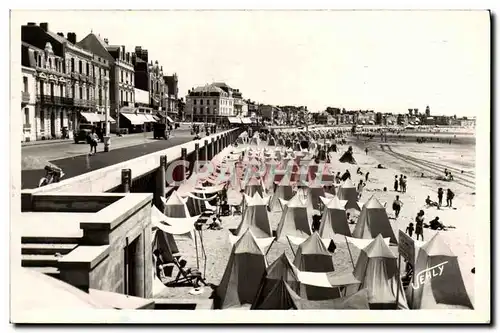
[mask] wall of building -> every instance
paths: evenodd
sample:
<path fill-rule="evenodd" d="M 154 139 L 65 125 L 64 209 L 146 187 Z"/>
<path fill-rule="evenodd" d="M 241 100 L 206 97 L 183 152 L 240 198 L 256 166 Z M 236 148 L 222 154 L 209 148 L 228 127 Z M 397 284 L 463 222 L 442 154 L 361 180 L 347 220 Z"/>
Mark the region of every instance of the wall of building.
<path fill-rule="evenodd" d="M 149 105 L 149 92 L 147 91 L 136 88 L 134 90 L 135 98 L 135 102 L 144 104 Z"/>
<path fill-rule="evenodd" d="M 35 114 L 36 92 L 36 82 L 35 75 L 36 71 L 32 68 L 22 67 L 21 93 L 29 94 L 29 98 L 26 104 L 21 106 L 21 112 L 23 128 L 21 132 L 21 141 L 31 141 L 36 140 L 37 134 L 37 125 Z"/>

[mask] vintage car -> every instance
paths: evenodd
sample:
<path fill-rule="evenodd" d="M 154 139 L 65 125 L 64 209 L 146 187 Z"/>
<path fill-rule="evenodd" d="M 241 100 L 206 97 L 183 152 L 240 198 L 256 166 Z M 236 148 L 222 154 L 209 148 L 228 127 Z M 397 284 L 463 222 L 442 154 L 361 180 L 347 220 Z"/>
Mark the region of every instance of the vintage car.
<path fill-rule="evenodd" d="M 93 125 L 91 124 L 80 124 L 78 130 L 74 130 L 74 141 L 77 145 L 80 141 L 84 141 L 86 143 L 88 142 L 88 138 L 90 134 L 92 131 Z"/>

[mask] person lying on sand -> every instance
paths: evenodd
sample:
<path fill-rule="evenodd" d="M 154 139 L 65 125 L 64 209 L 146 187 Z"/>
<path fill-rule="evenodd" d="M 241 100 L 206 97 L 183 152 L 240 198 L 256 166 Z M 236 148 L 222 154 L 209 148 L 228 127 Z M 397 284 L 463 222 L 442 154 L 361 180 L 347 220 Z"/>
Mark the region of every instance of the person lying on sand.
<path fill-rule="evenodd" d="M 222 226 L 222 222 L 219 216 L 218 215 L 214 215 L 212 219 L 212 223 L 208 225 L 208 229 L 213 230 L 219 230 L 223 229 Z"/>
<path fill-rule="evenodd" d="M 379 169 L 386 169 L 382 164 L 378 164 L 377 167 Z"/>
<path fill-rule="evenodd" d="M 439 230 L 446 231 L 449 229 L 454 229 L 457 227 L 453 226 L 446 226 L 442 224 L 439 220 L 439 217 L 434 217 L 436 218 L 432 220 L 428 223 L 430 224 L 424 224 L 425 229 L 426 228 L 429 228 L 433 230 Z"/>

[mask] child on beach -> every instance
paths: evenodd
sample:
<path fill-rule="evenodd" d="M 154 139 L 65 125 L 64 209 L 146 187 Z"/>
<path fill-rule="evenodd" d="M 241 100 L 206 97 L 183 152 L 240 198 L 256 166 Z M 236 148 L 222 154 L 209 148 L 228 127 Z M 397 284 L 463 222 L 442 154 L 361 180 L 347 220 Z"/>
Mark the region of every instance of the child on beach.
<path fill-rule="evenodd" d="M 406 229 L 406 232 L 411 238 L 414 230 L 414 224 L 411 222 L 410 222 Z"/>
<path fill-rule="evenodd" d="M 394 184 L 394 191 L 398 192 L 398 177 L 396 174 Z"/>

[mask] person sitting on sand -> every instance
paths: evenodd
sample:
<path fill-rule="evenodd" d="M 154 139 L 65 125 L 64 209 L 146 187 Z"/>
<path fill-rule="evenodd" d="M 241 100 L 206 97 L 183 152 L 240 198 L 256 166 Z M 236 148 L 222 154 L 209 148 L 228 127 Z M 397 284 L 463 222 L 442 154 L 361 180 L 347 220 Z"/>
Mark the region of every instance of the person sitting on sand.
<path fill-rule="evenodd" d="M 431 196 L 428 196 L 425 201 L 426 205 L 430 207 L 433 206 L 437 207 L 439 210 L 439 205 L 438 203 L 431 200 L 430 197 Z"/>
<path fill-rule="evenodd" d="M 347 169 L 344 174 L 342 176 L 342 178 L 341 176 L 342 181 L 346 181 L 347 179 L 351 179 L 351 176 L 349 171 Z"/>
<path fill-rule="evenodd" d="M 222 222 L 218 214 L 217 214 L 213 216 L 212 221 L 208 226 L 208 229 L 213 230 L 219 230 L 223 229 L 222 226 Z"/>
<path fill-rule="evenodd" d="M 378 164 L 377 167 L 379 169 L 386 169 L 382 164 Z"/>
<path fill-rule="evenodd" d="M 411 222 L 410 222 L 406 229 L 406 232 L 411 238 L 414 230 L 414 224 Z"/>
<path fill-rule="evenodd" d="M 451 172 L 448 172 L 448 174 L 446 180 L 448 181 L 452 181 L 454 180 L 453 176 Z"/>
<path fill-rule="evenodd" d="M 362 172 L 360 167 L 359 166 L 356 172 L 358 175 L 363 175 L 363 172 Z"/>
<path fill-rule="evenodd" d="M 398 192 L 398 187 L 399 183 L 398 181 L 398 177 L 396 174 L 394 182 L 394 191 Z"/>
<path fill-rule="evenodd" d="M 441 230 L 445 231 L 448 229 L 440 222 L 439 221 L 439 217 L 435 217 L 435 219 L 431 220 L 429 223 L 429 225 L 430 229 L 435 230 Z"/>
<path fill-rule="evenodd" d="M 355 224 L 355 222 L 353 218 L 352 220 L 350 216 L 352 215 L 350 213 L 346 213 L 346 218 L 349 224 Z"/>
<path fill-rule="evenodd" d="M 340 172 L 337 172 L 335 179 L 337 184 L 341 183 L 341 177 Z"/>

